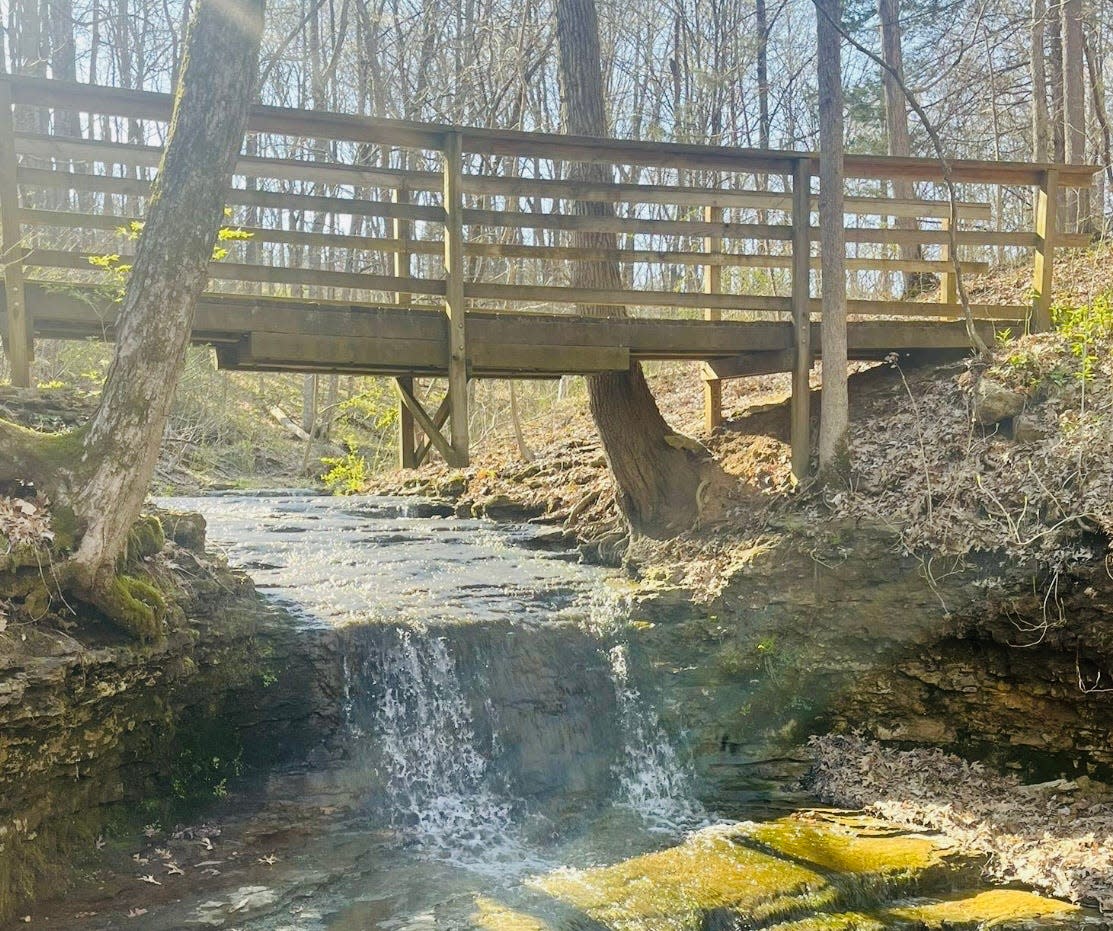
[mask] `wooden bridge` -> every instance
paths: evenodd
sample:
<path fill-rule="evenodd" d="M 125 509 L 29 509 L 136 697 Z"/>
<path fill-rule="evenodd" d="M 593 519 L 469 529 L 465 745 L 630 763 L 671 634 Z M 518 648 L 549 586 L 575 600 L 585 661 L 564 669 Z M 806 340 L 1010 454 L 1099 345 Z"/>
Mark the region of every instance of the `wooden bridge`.
<path fill-rule="evenodd" d="M 433 447 L 452 465 L 468 461 L 467 383 L 470 378 L 537 378 L 624 370 L 638 360 L 695 360 L 703 363 L 707 424 L 719 424 L 721 379 L 780 371 L 793 373 L 792 432 L 794 471 L 802 475 L 809 456 L 808 376 L 819 345 L 819 301 L 814 298 L 816 154 L 603 139 L 426 124 L 260 106 L 254 110 L 229 197 L 229 229 L 197 313 L 192 339 L 215 347 L 219 366 L 230 369 L 376 374 L 395 377 L 401 404 L 401 462 L 412 467 Z M 0 76 L 0 210 L 4 280 L 3 339 L 15 384 L 29 385 L 34 338 L 112 339 L 120 277 L 146 206 L 172 103 L 168 95 Z M 950 205 L 941 195 L 942 167 L 930 158 L 846 157 L 850 356 L 874 360 L 894 351 L 963 350 L 969 346 L 948 256 Z M 949 170 L 962 191 L 956 235 L 965 272 L 985 272 L 989 256 L 1033 263 L 1033 302 L 1025 305 L 974 305 L 982 334 L 1048 327 L 1054 249 L 1084 245 L 1087 238 L 1056 232 L 1054 205 L 1062 190 L 1089 186 L 1093 167 L 955 160 Z M 620 262 L 624 285 L 618 291 L 569 287 L 569 263 L 586 259 Z M 877 299 L 887 282 L 928 274 L 940 279 L 937 300 Z M 416 397 L 414 379 L 446 376 L 449 388 L 438 410 L 430 411 Z M 570 182 L 568 167 L 586 161 L 611 166 L 611 184 Z M 568 234 L 582 230 L 613 233 L 615 247 L 598 252 L 571 247 Z M 52 113 L 79 112 L 85 137 L 66 137 L 52 131 Z M 623 317 L 580 316 L 582 305 L 625 308 Z M 611 205 L 605 217 L 579 215 L 573 205 L 587 201 Z M 917 197 L 892 197 L 893 182 L 917 182 Z M 415 426 L 428 438 L 416 446 Z"/>

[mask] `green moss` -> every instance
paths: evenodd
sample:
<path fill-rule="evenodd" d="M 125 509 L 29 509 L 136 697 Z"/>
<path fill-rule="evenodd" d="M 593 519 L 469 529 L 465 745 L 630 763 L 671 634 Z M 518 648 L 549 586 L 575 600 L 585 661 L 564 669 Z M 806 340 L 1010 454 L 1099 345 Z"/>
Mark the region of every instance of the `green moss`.
<path fill-rule="evenodd" d="M 676 847 L 638 857 L 608 867 L 583 871 L 562 871 L 540 878 L 535 884 L 550 895 L 612 928 L 637 927 L 701 928 L 705 914 L 723 909 L 766 922 L 831 907 L 838 892 L 818 871 L 738 843 L 745 829 L 701 831 Z"/>
<path fill-rule="evenodd" d="M 839 828 L 791 819 L 783 819 L 755 826 L 748 834 L 776 854 L 801 862 L 806 862 L 821 870 L 842 874 L 883 876 L 889 879 L 900 876 L 912 877 L 939 866 L 945 861 L 942 852 L 929 838 L 898 835 L 892 836 L 868 836 Z"/>
<path fill-rule="evenodd" d="M 854 912 L 843 912 L 841 913 L 824 913 L 788 922 L 780 923 L 775 926 L 776 931 L 882 931 L 886 928 L 893 928 L 892 924 L 884 923 L 875 916 Z"/>
<path fill-rule="evenodd" d="M 54 534 L 53 549 L 59 554 L 73 549 L 76 544 L 78 535 L 78 524 L 76 516 L 73 510 L 67 506 L 55 503 L 51 507 L 50 515 L 51 519 L 51 529 Z"/>
<path fill-rule="evenodd" d="M 42 824 L 35 830 L 27 830 L 24 822 L 7 822 L 0 830 L 0 922 L 9 919 L 18 907 L 33 898 L 36 891 L 46 887 L 64 887 L 75 860 L 75 851 L 92 849 L 104 818 L 102 810 L 72 813 L 65 818 Z"/>
<path fill-rule="evenodd" d="M 1064 919 L 1079 914 L 1079 908 L 1064 902 L 1047 898 L 1023 890 L 1000 889 L 940 902 L 887 909 L 884 915 L 891 920 L 913 922 L 919 928 L 975 929 L 1001 927 L 1015 927 L 1016 922 L 1028 922 L 1044 919 Z"/>
<path fill-rule="evenodd" d="M 893 927 L 922 927 L 937 906 L 946 920 L 948 904 L 927 907 L 923 918 L 912 909 L 879 911 L 882 902 L 896 894 L 907 894 L 925 884 L 950 889 L 966 863 L 926 838 L 883 832 L 877 823 L 849 816 L 840 820 L 792 817 L 764 823 L 705 830 L 674 847 L 596 869 L 558 871 L 532 881 L 532 886 L 598 924 L 615 929 L 667 928 L 674 931 L 724 926 L 768 927 L 796 931 L 871 931 Z M 486 928 L 532 929 L 534 920 L 495 903 L 480 910 Z M 997 913 L 994 900 L 974 895 L 970 914 L 991 922 Z M 1036 896 L 1001 915 L 1055 914 Z"/>
<path fill-rule="evenodd" d="M 143 641 L 159 640 L 164 634 L 163 621 L 167 611 L 167 602 L 157 588 L 148 582 L 134 576 L 116 575 L 103 592 L 98 593 L 97 607 L 104 612 L 115 625 Z"/>
<path fill-rule="evenodd" d="M 157 516 L 152 514 L 143 514 L 137 520 L 129 532 L 124 558 L 125 564 L 132 565 L 144 559 L 157 554 L 165 547 L 166 540 L 165 535 L 161 522 Z"/>
<path fill-rule="evenodd" d="M 533 915 L 514 910 L 505 904 L 484 896 L 478 896 L 475 903 L 476 909 L 471 918 L 472 926 L 487 931 L 553 931 L 552 926 Z"/>

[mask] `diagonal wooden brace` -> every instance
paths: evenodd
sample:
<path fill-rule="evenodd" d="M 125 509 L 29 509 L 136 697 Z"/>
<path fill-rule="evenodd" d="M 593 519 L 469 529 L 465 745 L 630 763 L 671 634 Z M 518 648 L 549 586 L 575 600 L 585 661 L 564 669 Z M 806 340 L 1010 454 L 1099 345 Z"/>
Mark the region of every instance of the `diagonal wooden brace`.
<path fill-rule="evenodd" d="M 411 413 L 417 424 L 426 434 L 429 440 L 450 466 L 457 467 L 463 465 L 462 458 L 443 436 L 438 427 L 418 400 L 397 378 L 394 384 L 402 402 Z"/>
<path fill-rule="evenodd" d="M 448 421 L 451 409 L 451 401 L 446 393 L 433 417 L 433 425 L 440 431 Z M 417 466 L 421 465 L 427 457 L 432 447 L 432 441 L 427 438 L 417 446 L 415 457 Z"/>

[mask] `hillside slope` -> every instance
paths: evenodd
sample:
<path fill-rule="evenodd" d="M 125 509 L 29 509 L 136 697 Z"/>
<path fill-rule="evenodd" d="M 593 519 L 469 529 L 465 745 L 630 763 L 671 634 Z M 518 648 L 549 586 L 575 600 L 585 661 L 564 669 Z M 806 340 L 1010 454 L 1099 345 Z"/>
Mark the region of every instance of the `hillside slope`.
<path fill-rule="evenodd" d="M 994 550 L 1054 572 L 1103 553 L 1113 522 L 1113 315 L 1107 295 L 1113 287 L 1113 248 L 1103 245 L 1063 258 L 1056 275 L 1065 284 L 1056 301 L 1057 332 L 998 342 L 992 358 L 937 365 L 905 361 L 857 368 L 851 379 L 853 481 L 848 489 L 794 488 L 789 471 L 787 376 L 769 376 L 724 383 L 725 426 L 708 436 L 701 428 L 701 384 L 694 364 L 651 367 L 650 380 L 663 412 L 675 429 L 698 438 L 737 481 L 724 499 L 709 503 L 705 512 L 716 517 L 669 544 L 640 543 L 628 551 L 612 485 L 581 391 L 524 427 L 526 444 L 535 454 L 527 463 L 510 440 L 481 445 L 471 468 L 458 472 L 433 463 L 416 472 L 383 475 L 367 485 L 370 491 L 431 495 L 456 501 L 459 512 L 526 517 L 553 524 L 602 558 L 619 559 L 623 553 L 639 562 L 684 564 L 684 583 L 713 589 L 717 572 L 740 549 L 781 524 L 806 519 L 816 527 L 862 520 L 892 528 L 908 552 L 957 555 Z M 972 298 L 1024 302 L 1029 285 L 1023 271 L 1008 269 L 971 283 Z"/>

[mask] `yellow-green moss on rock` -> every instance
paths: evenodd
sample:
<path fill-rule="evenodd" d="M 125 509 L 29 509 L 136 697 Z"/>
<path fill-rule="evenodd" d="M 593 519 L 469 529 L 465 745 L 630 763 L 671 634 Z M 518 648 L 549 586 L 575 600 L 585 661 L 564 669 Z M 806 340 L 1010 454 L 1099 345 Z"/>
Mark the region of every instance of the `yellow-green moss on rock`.
<path fill-rule="evenodd" d="M 1027 891 L 1011 889 L 999 889 L 982 892 L 974 895 L 942 901 L 887 909 L 885 916 L 891 920 L 911 922 L 917 927 L 931 929 L 974 929 L 1006 927 L 1015 928 L 1026 923 L 1045 922 L 1050 919 L 1068 919 L 1078 915 L 1080 910 L 1069 903 L 1043 897 Z"/>
<path fill-rule="evenodd" d="M 810 815 L 753 824 L 718 826 L 698 832 L 676 846 L 603 867 L 581 870 L 560 870 L 530 881 L 531 886 L 579 914 L 589 925 L 624 931 L 694 931 L 707 927 L 762 927 L 784 931 L 877 931 L 884 928 L 958 928 L 1021 927 L 1025 921 L 1072 915 L 1072 907 L 1028 893 L 1006 890 L 967 894 L 964 898 L 897 906 L 893 899 L 935 890 L 948 893 L 955 884 L 978 880 L 972 862 L 926 837 L 902 834 L 868 818 Z M 498 902 L 477 900 L 476 923 L 492 931 L 546 931 L 545 910 L 536 915 Z"/>

